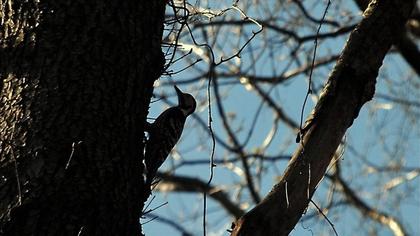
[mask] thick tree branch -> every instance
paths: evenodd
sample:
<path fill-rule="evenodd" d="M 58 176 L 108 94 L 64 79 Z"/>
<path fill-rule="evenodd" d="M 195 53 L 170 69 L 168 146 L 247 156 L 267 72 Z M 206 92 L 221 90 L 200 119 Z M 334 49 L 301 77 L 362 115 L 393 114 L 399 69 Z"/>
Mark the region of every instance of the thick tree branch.
<path fill-rule="evenodd" d="M 401 55 L 404 59 L 420 77 L 420 51 L 417 46 L 415 42 L 408 36 L 408 32 L 406 29 L 405 31 L 401 33 L 398 39 L 395 43 L 396 48 L 398 49 Z M 356 3 L 361 10 L 365 10 L 369 2 L 368 0 L 355 0 Z M 412 25 L 408 24 L 407 23 L 406 28 L 409 30 L 413 32 L 414 27 Z M 415 18 L 416 14 L 414 14 Z"/>
<path fill-rule="evenodd" d="M 236 222 L 232 235 L 251 235 L 255 236 L 280 235 L 288 235 L 303 214 L 316 188 L 323 177 L 334 153 L 346 131 L 352 124 L 363 104 L 373 98 L 378 71 L 387 52 L 391 46 L 399 36 L 412 9 L 415 1 L 379 0 L 373 0 L 364 13 L 364 18 L 351 34 L 349 39 L 321 95 L 320 99 L 307 122 L 305 127 L 306 133 L 294 154 L 280 182 L 274 186 L 271 192 L 258 205 Z"/>
<path fill-rule="evenodd" d="M 162 181 L 156 186 L 155 190 L 162 191 L 169 191 L 198 192 L 205 192 L 216 201 L 220 203 L 227 212 L 236 218 L 238 218 L 244 214 L 244 211 L 238 206 L 231 201 L 226 193 L 219 188 L 210 185 L 196 178 L 188 177 L 187 176 L 171 175 L 163 173 L 158 173 L 157 177 L 161 178 Z"/>

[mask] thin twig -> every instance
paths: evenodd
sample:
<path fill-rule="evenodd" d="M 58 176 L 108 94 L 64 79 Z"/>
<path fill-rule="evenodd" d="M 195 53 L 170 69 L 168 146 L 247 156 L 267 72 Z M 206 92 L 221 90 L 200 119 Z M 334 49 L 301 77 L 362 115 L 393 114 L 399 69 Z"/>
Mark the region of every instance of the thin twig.
<path fill-rule="evenodd" d="M 318 211 L 324 218 L 326 220 L 333 230 L 336 236 L 338 236 L 338 234 L 336 230 L 334 225 L 329 219 L 317 205 L 311 198 L 310 202 L 316 207 Z"/>

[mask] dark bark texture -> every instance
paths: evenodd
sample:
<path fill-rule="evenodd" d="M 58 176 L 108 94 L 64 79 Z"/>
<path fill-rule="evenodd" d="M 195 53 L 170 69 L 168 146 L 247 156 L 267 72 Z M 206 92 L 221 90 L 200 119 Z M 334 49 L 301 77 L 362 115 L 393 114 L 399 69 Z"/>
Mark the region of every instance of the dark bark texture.
<path fill-rule="evenodd" d="M 409 36 L 409 31 L 416 36 L 416 31 L 419 28 L 410 24 L 418 20 L 418 14 L 419 16 L 417 5 L 415 5 L 410 17 L 411 21 L 407 22 L 405 29 L 399 34 L 398 39 L 395 40 L 394 44 L 404 59 L 420 77 L 420 51 L 417 46 L 414 40 Z M 369 0 L 355 0 L 358 7 L 363 11 L 366 9 L 369 3 Z M 419 24 L 414 23 L 415 26 Z"/>
<path fill-rule="evenodd" d="M 396 42 L 403 31 L 404 25 L 414 5 L 414 0 L 401 1 L 395 0 L 372 0 L 364 14 L 364 18 L 352 33 L 330 77 L 316 106 L 306 124 L 304 137 L 294 154 L 280 182 L 274 186 L 271 192 L 265 197 L 263 201 L 237 221 L 234 226 L 232 235 L 239 236 L 250 235 L 254 236 L 283 235 L 288 235 L 302 216 L 317 186 L 323 177 L 330 162 L 342 138 L 357 116 L 363 104 L 371 99 L 374 94 L 376 79 L 378 71 L 387 52 L 392 44 Z"/>
<path fill-rule="evenodd" d="M 142 232 L 139 220 L 143 206 L 142 195 L 143 187 L 142 168 L 144 126 L 154 82 L 160 75 L 164 62 L 160 46 L 163 27 L 164 1 L 70 1 L 56 0 L 34 1 L 1 0 L 0 54 L 0 216 L 0 235 L 138 235 Z"/>

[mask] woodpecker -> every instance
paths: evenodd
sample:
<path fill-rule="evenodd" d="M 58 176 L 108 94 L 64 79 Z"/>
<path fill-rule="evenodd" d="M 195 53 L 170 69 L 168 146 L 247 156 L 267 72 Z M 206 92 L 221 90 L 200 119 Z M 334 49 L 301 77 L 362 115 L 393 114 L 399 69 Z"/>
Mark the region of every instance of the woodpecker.
<path fill-rule="evenodd" d="M 156 119 L 153 124 L 148 125 L 146 128 L 149 134 L 149 139 L 147 140 L 145 152 L 146 178 L 146 184 L 151 185 L 153 179 L 158 169 L 164 162 L 171 151 L 181 136 L 186 118 L 196 110 L 196 102 L 193 96 L 187 93 L 183 93 L 178 87 L 174 86 L 178 99 L 178 106 L 170 107 L 159 115 Z"/>

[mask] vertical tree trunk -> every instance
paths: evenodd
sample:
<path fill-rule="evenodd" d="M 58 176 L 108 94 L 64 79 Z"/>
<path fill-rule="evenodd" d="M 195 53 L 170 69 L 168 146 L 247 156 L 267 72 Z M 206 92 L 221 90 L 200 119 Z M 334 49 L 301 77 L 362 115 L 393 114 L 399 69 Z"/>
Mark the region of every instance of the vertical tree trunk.
<path fill-rule="evenodd" d="M 1 0 L 0 73 L 1 78 L 0 123 L 0 235 L 138 235 L 141 229 L 139 219 L 143 205 L 142 199 L 143 183 L 142 177 L 143 131 L 154 80 L 159 77 L 164 61 L 160 47 L 163 25 L 164 1 L 69 1 L 59 0 L 31 1 Z"/>

